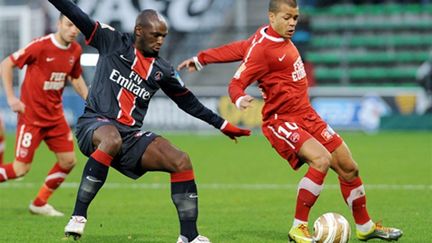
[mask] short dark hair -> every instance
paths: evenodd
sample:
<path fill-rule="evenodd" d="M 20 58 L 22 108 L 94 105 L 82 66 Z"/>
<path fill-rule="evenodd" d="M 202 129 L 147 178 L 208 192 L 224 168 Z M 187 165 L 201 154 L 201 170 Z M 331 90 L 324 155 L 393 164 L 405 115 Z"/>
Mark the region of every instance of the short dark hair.
<path fill-rule="evenodd" d="M 269 7 L 268 11 L 271 12 L 275 13 L 279 12 L 280 6 L 282 4 L 286 4 L 290 6 L 291 7 L 296 8 L 298 5 L 296 0 L 270 0 L 269 3 Z"/>

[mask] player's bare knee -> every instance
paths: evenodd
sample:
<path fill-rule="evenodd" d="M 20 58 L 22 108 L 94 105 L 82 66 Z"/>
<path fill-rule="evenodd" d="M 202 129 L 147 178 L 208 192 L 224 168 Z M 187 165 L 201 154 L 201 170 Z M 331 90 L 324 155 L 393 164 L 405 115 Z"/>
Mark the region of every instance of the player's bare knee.
<path fill-rule="evenodd" d="M 331 158 L 332 160 L 331 154 L 326 151 L 327 152 L 323 153 L 315 159 L 313 160 L 314 168 L 317 169 L 322 172 L 327 172 L 330 167 L 331 163 Z"/>
<path fill-rule="evenodd" d="M 359 176 L 359 172 L 358 167 L 356 164 L 350 165 L 352 166 L 342 168 L 341 172 L 339 174 L 340 177 L 346 181 L 350 181 L 358 177 Z"/>
<path fill-rule="evenodd" d="M 110 133 L 105 136 L 105 137 L 101 142 L 98 147 L 98 148 L 107 153 L 111 155 L 115 155 L 120 151 L 122 144 L 122 140 L 118 133 Z"/>
<path fill-rule="evenodd" d="M 26 175 L 30 170 L 31 168 L 31 164 L 24 163 L 20 163 L 14 162 L 13 168 L 15 173 L 17 177 L 22 177 Z"/>
<path fill-rule="evenodd" d="M 59 161 L 59 164 L 61 168 L 68 170 L 72 169 L 76 164 L 77 160 L 75 156 L 69 158 L 67 158 Z"/>
<path fill-rule="evenodd" d="M 189 155 L 188 154 L 184 152 L 180 152 L 179 156 L 176 157 L 173 162 L 173 168 L 174 172 L 180 172 L 192 169 L 192 166 Z"/>

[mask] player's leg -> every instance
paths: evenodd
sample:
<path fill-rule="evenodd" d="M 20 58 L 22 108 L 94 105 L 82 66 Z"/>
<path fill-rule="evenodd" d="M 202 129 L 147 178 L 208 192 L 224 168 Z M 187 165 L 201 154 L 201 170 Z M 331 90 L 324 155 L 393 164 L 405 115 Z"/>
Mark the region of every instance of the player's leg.
<path fill-rule="evenodd" d="M 263 123 L 263 132 L 272 145 L 281 156 L 289 161 L 290 165 L 295 169 L 299 168 L 303 163 L 307 163 L 309 167 L 308 171 L 298 184 L 298 190 L 295 214 L 293 225 L 289 233 L 290 239 L 299 242 L 311 242 L 312 240 L 308 230 L 308 219 L 310 210 L 319 196 L 323 186 L 324 179 L 330 166 L 331 156 L 329 152 L 315 139 L 310 134 L 293 122 L 288 122 L 276 120 L 271 120 Z"/>
<path fill-rule="evenodd" d="M 58 211 L 47 202 L 53 193 L 61 184 L 63 182 L 74 166 L 76 162 L 76 158 L 74 152 L 73 135 L 66 121 L 62 121 L 55 126 L 44 130 L 44 138 L 49 149 L 55 153 L 57 160 L 49 171 L 47 176 L 36 197 L 29 206 L 30 213 L 48 216 L 63 216 L 64 214 Z"/>
<path fill-rule="evenodd" d="M 74 166 L 76 162 L 76 158 L 74 152 L 59 152 L 61 153 L 56 153 L 57 161 L 48 173 L 48 174 L 36 197 L 30 205 L 29 209 L 31 213 L 49 216 L 63 216 L 64 214 L 56 209 L 47 202 L 57 188 L 59 188 L 62 183 L 70 172 Z"/>
<path fill-rule="evenodd" d="M 42 139 L 41 132 L 40 128 L 34 127 L 20 123 L 19 123 L 17 127 L 16 141 L 15 158 L 13 163 L 4 164 L 0 165 L 0 183 L 5 181 L 22 177 L 29 172 L 34 155 L 35 151 L 39 145 Z"/>
<path fill-rule="evenodd" d="M 389 240 L 396 240 L 402 236 L 402 231 L 394 228 L 384 227 L 382 225 L 373 223 L 368 214 L 366 203 L 366 193 L 361 179 L 359 175 L 358 167 L 356 163 L 353 159 L 350 151 L 348 147 L 345 143 L 343 143 L 332 152 L 332 168 L 338 175 L 342 194 L 345 201 L 352 211 L 353 216 L 356 224 L 357 236 L 360 240 L 366 240 L 374 238 L 379 238 Z"/>
<path fill-rule="evenodd" d="M 2 119 L 0 115 L 0 165 L 2 165 L 4 161 L 4 157 L 5 143 L 5 128 L 3 120 Z"/>
<path fill-rule="evenodd" d="M 157 137 L 150 143 L 142 156 L 141 161 L 142 168 L 147 171 L 163 171 L 171 173 L 171 194 L 172 200 L 176 207 L 180 223 L 180 235 L 178 239 L 178 243 L 197 242 L 210 242 L 207 238 L 199 235 L 197 228 L 198 206 L 198 200 L 197 187 L 194 179 L 194 175 L 191 161 L 188 155 L 175 147 L 167 140 L 161 137 Z"/>
<path fill-rule="evenodd" d="M 118 130 L 114 125 L 105 125 L 97 128 L 94 132 L 91 141 L 95 150 L 89 157 L 84 168 L 75 205 L 74 211 L 72 215 L 77 216 L 81 216 L 87 218 L 87 211 L 90 204 L 104 183 L 107 177 L 109 168 L 114 157 L 120 151 L 122 143 L 122 139 Z"/>

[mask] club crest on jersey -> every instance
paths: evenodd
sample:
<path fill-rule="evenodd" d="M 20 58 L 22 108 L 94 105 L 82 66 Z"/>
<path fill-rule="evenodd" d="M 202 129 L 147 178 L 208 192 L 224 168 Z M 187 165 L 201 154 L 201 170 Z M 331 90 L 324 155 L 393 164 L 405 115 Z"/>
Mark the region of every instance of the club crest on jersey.
<path fill-rule="evenodd" d="M 304 65 L 300 56 L 299 56 L 295 62 L 293 66 L 294 68 L 294 72 L 292 72 L 292 78 L 294 82 L 298 81 L 306 77 L 306 72 L 304 68 Z"/>
<path fill-rule="evenodd" d="M 163 75 L 164 74 L 160 71 L 156 71 L 154 77 L 155 80 L 158 81 L 162 79 Z"/>
<path fill-rule="evenodd" d="M 326 127 L 328 128 L 323 129 L 321 133 L 321 136 L 327 141 L 333 138 L 333 136 L 335 133 L 333 129 L 329 126 Z"/>
<path fill-rule="evenodd" d="M 296 132 L 292 134 L 291 135 L 289 138 L 290 141 L 294 143 L 298 142 L 300 139 L 300 134 Z"/>

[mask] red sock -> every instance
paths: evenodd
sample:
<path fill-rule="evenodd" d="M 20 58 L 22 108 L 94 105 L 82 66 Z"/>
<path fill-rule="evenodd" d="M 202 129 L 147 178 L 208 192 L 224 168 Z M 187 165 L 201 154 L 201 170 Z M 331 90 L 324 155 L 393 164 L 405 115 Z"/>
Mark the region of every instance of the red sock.
<path fill-rule="evenodd" d="M 171 177 L 171 182 L 181 182 L 194 180 L 194 174 L 193 170 L 187 170 L 187 171 L 171 173 L 170 175 Z"/>
<path fill-rule="evenodd" d="M 45 181 L 44 185 L 40 188 L 39 192 L 33 203 L 36 206 L 42 206 L 46 204 L 49 198 L 55 190 L 59 187 L 71 170 L 71 169 L 62 169 L 57 161 L 49 172 L 45 180 Z"/>
<path fill-rule="evenodd" d="M 0 182 L 3 182 L 8 180 L 17 178 L 16 174 L 13 168 L 13 163 L 8 163 L 10 164 L 0 165 Z"/>
<path fill-rule="evenodd" d="M 0 135 L 0 165 L 2 165 L 4 161 L 3 158 L 4 160 L 4 150 L 5 146 L 4 139 L 5 139 L 3 135 Z"/>
<path fill-rule="evenodd" d="M 306 174 L 299 183 L 298 188 L 297 202 L 296 207 L 295 218 L 299 220 L 307 222 L 308 220 L 309 212 L 311 208 L 314 204 L 318 197 L 322 189 L 323 182 L 326 175 L 326 173 L 321 172 L 311 167 L 310 166 Z"/>
<path fill-rule="evenodd" d="M 351 209 L 353 214 L 354 219 L 356 224 L 361 225 L 367 223 L 370 219 L 367 211 L 366 204 L 366 195 L 362 181 L 359 176 L 353 180 L 349 182 L 344 180 L 339 176 L 340 185 L 342 194 L 345 201 Z"/>

